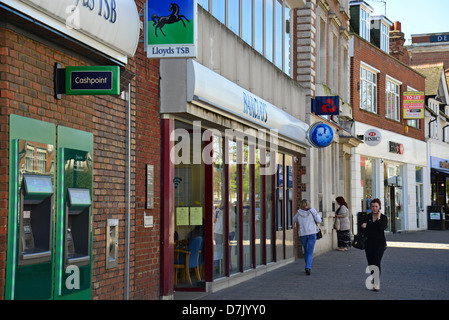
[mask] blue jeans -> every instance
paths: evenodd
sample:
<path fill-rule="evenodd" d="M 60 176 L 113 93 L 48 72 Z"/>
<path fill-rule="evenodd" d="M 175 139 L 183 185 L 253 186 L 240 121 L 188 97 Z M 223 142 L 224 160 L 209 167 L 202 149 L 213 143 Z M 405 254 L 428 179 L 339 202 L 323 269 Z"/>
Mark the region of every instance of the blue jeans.
<path fill-rule="evenodd" d="M 314 247 L 316 242 L 316 234 L 310 234 L 312 235 L 300 236 L 300 239 L 304 249 L 304 253 L 305 267 L 307 269 L 311 269 L 312 267 L 312 263 Z"/>

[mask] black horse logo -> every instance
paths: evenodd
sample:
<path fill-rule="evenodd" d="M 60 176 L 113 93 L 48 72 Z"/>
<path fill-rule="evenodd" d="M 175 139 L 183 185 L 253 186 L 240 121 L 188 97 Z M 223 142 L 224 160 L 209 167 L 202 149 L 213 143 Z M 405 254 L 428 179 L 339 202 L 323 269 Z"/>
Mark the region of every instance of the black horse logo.
<path fill-rule="evenodd" d="M 168 16 L 164 16 L 160 17 L 155 14 L 152 15 L 152 21 L 154 22 L 153 26 L 157 26 L 155 28 L 155 34 L 157 38 L 158 36 L 157 31 L 158 27 L 159 29 L 166 38 L 166 36 L 161 28 L 163 28 L 165 24 L 172 24 L 181 21 L 183 24 L 185 28 L 186 26 L 183 20 L 184 18 L 187 22 L 191 22 L 183 15 L 179 14 L 180 9 L 178 4 L 174 3 L 171 3 L 169 10 L 172 13 Z"/>

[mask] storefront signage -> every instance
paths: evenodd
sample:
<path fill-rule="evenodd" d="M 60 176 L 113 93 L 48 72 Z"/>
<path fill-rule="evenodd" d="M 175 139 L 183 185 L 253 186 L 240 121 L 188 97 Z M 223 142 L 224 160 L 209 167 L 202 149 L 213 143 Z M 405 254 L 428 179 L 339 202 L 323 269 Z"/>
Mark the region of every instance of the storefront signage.
<path fill-rule="evenodd" d="M 395 142 L 389 141 L 389 151 L 390 153 L 401 154 L 401 155 L 404 154 L 404 148 L 403 144 Z"/>
<path fill-rule="evenodd" d="M 340 103 L 340 97 L 338 96 L 319 96 L 312 99 L 312 111 L 317 115 L 339 115 L 340 111 L 339 105 Z"/>
<path fill-rule="evenodd" d="M 267 104 L 261 100 L 254 96 L 245 92 L 243 92 L 243 112 L 256 120 L 258 120 L 266 123 L 268 119 L 268 117 Z"/>
<path fill-rule="evenodd" d="M 309 141 L 312 145 L 313 146 L 317 148 L 323 148 L 328 146 L 332 143 L 334 135 L 334 134 L 333 130 L 331 126 L 322 122 L 319 122 L 314 124 L 309 128 L 307 137 Z"/>
<path fill-rule="evenodd" d="M 449 162 L 447 161 L 440 161 L 440 167 L 445 169 L 449 169 Z"/>
<path fill-rule="evenodd" d="M 134 0 L 24 0 L 4 0 L 3 2 L 19 11 L 48 26 L 83 43 L 120 61 L 126 62 L 127 58 L 134 56 L 139 41 L 140 27 L 140 23 L 139 14 Z"/>
<path fill-rule="evenodd" d="M 120 95 L 120 71 L 118 66 L 84 66 L 80 67 L 68 66 L 66 69 L 66 77 L 65 81 L 66 85 L 66 89 L 65 94 L 70 95 Z"/>
<path fill-rule="evenodd" d="M 148 58 L 195 58 L 197 51 L 197 0 L 179 0 L 175 2 L 172 0 L 160 0 L 158 1 L 147 1 L 145 17 L 145 40 L 147 55 Z"/>
<path fill-rule="evenodd" d="M 440 212 L 430 212 L 430 220 L 439 220 L 441 219 L 441 215 Z"/>
<path fill-rule="evenodd" d="M 441 35 L 435 35 L 430 37 L 430 42 L 449 42 L 449 34 L 445 34 Z"/>
<path fill-rule="evenodd" d="M 228 113 L 243 119 L 263 128 L 263 129 L 276 130 L 276 134 L 286 137 L 302 146 L 307 147 L 311 146 L 307 138 L 307 132 L 309 125 L 263 99 L 255 95 L 192 59 L 186 60 L 187 68 L 187 101 L 200 101 L 214 107 L 218 111 Z M 162 106 L 162 112 L 187 112 L 186 107 L 172 109 L 173 103 L 167 104 L 163 101 Z M 172 89 L 167 91 L 171 99 L 174 94 Z"/>
<path fill-rule="evenodd" d="M 364 142 L 369 146 L 375 146 L 379 145 L 382 139 L 382 135 L 381 135 L 380 131 L 379 131 L 375 129 L 370 129 L 366 131 L 364 135 Z"/>
<path fill-rule="evenodd" d="M 404 92 L 403 97 L 403 119 L 424 119 L 424 92 Z"/>

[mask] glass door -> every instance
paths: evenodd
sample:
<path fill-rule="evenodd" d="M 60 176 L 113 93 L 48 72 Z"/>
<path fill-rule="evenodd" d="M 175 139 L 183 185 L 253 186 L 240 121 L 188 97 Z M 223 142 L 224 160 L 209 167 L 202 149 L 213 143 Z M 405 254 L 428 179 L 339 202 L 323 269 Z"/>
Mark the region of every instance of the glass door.
<path fill-rule="evenodd" d="M 203 141 L 193 141 L 198 134 L 195 130 L 201 130 L 201 129 L 188 124 L 176 121 L 175 124 L 175 165 L 174 184 L 175 206 L 175 231 L 174 236 L 175 240 L 174 261 L 174 285 L 176 289 L 181 288 L 204 288 L 205 283 L 204 278 L 204 254 L 205 196 L 205 166 L 203 161 L 194 161 L 194 152 L 198 146 L 193 147 L 195 143 L 200 144 L 202 151 L 204 147 Z"/>

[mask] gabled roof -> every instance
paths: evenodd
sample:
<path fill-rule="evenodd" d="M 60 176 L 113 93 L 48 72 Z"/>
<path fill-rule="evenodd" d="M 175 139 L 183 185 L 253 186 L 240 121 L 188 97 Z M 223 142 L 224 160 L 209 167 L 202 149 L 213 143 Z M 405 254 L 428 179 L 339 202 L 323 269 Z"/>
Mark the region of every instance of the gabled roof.
<path fill-rule="evenodd" d="M 449 103 L 448 83 L 443 65 L 443 61 L 439 63 L 427 64 L 412 66 L 411 67 L 426 77 L 425 84 L 425 95 L 432 96 L 443 95 L 441 101 Z"/>

